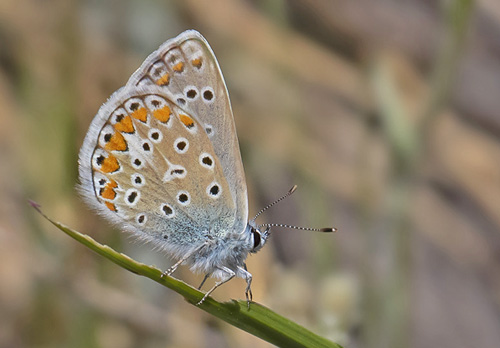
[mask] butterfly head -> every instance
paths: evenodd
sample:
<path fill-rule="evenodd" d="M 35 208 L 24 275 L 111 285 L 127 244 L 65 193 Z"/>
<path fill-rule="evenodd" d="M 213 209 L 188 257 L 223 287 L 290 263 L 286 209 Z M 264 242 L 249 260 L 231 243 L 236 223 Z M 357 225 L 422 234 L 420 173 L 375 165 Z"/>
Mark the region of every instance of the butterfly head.
<path fill-rule="evenodd" d="M 270 231 L 271 227 L 266 226 L 264 230 L 261 230 L 260 226 L 257 225 L 254 220 L 250 220 L 247 226 L 248 231 L 252 235 L 250 236 L 251 240 L 251 243 L 253 246 L 251 250 L 250 249 L 250 253 L 255 253 L 259 251 L 265 244 L 270 235 Z"/>

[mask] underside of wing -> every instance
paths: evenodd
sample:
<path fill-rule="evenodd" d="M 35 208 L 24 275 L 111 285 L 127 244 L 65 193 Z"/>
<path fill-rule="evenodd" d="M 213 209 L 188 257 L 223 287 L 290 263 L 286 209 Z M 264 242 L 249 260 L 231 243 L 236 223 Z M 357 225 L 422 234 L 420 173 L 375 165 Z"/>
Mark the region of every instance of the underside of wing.
<path fill-rule="evenodd" d="M 218 63 L 213 52 L 208 43 L 201 34 L 193 30 L 189 30 L 166 42 L 156 51 L 151 54 L 129 80 L 126 86 L 157 86 L 172 95 L 173 102 L 189 113 L 199 122 L 202 129 L 207 135 L 213 146 L 215 154 L 219 159 L 233 199 L 236 205 L 236 218 L 234 227 L 235 231 L 243 232 L 246 226 L 248 217 L 248 203 L 246 183 L 231 106 L 226 86 Z"/>
<path fill-rule="evenodd" d="M 81 189 L 87 201 L 107 218 L 116 223 L 126 225 L 128 229 L 142 235 L 147 239 L 161 241 L 161 245 L 174 252 L 182 245 L 195 245 L 211 237 L 222 236 L 232 231 L 236 218 L 235 204 L 220 161 L 201 123 L 171 100 L 172 96 L 156 85 L 130 88 L 126 86 L 114 94 L 101 108 L 92 123 L 80 152 L 80 173 Z"/>

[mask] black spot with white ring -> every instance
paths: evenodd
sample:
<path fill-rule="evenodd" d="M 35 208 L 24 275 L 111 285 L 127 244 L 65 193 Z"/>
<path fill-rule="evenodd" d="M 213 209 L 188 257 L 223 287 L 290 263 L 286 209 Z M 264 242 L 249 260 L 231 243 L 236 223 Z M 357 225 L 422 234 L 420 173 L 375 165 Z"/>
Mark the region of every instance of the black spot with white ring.
<path fill-rule="evenodd" d="M 152 111 L 162 108 L 166 105 L 166 101 L 162 98 L 156 95 L 147 95 L 144 100 L 147 107 L 149 109 Z"/>
<path fill-rule="evenodd" d="M 208 124 L 205 124 L 205 130 L 208 136 L 211 137 L 213 136 L 214 131 L 212 125 Z"/>
<path fill-rule="evenodd" d="M 182 154 L 186 153 L 187 152 L 189 147 L 189 143 L 187 139 L 182 137 L 178 138 L 177 138 L 174 143 L 174 149 L 177 153 Z"/>
<path fill-rule="evenodd" d="M 112 138 L 115 131 L 112 125 L 108 124 L 102 129 L 100 134 L 99 137 L 99 144 L 103 147 L 110 142 Z"/>
<path fill-rule="evenodd" d="M 122 121 L 125 116 L 124 114 L 119 114 L 115 116 L 115 123 L 118 123 Z"/>
<path fill-rule="evenodd" d="M 185 174 L 185 170 L 183 169 L 173 169 L 170 174 L 173 176 L 184 176 Z"/>
<path fill-rule="evenodd" d="M 190 196 L 188 192 L 186 191 L 179 191 L 177 195 L 177 199 L 178 203 L 184 206 L 188 206 L 190 203 Z"/>
<path fill-rule="evenodd" d="M 214 167 L 214 160 L 212 156 L 210 154 L 206 153 L 202 153 L 199 157 L 199 164 L 208 169 L 213 169 Z"/>
<path fill-rule="evenodd" d="M 184 166 L 171 164 L 168 169 L 165 173 L 163 178 L 163 182 L 165 183 L 175 179 L 182 179 L 186 177 L 187 173 L 187 170 L 183 167 Z"/>
<path fill-rule="evenodd" d="M 101 148 L 97 148 L 94 153 L 92 159 L 92 160 L 94 167 L 101 168 L 102 165 L 108 156 L 108 153 L 102 149 Z"/>
<path fill-rule="evenodd" d="M 168 218 L 172 218 L 175 216 L 175 212 L 173 208 L 173 207 L 166 203 L 161 205 L 160 210 L 163 215 Z"/>
<path fill-rule="evenodd" d="M 136 169 L 142 169 L 144 166 L 144 164 L 142 160 L 138 158 L 133 158 L 131 161 L 132 166 Z"/>
<path fill-rule="evenodd" d="M 152 153 L 151 152 L 153 148 L 152 144 L 148 141 L 144 141 L 142 144 L 142 148 L 144 152 L 148 153 Z"/>
<path fill-rule="evenodd" d="M 222 190 L 220 185 L 216 182 L 212 182 L 207 188 L 206 191 L 208 196 L 211 198 L 215 199 L 220 197 Z"/>
<path fill-rule="evenodd" d="M 138 214 L 136 217 L 136 221 L 139 225 L 143 225 L 145 224 L 147 220 L 147 216 L 144 214 Z"/>
<path fill-rule="evenodd" d="M 124 199 L 126 204 L 130 206 L 135 206 L 140 199 L 140 193 L 138 190 L 134 189 L 129 189 L 125 194 Z"/>
<path fill-rule="evenodd" d="M 114 111 L 112 116 L 111 119 L 111 124 L 113 125 L 119 123 L 124 119 L 127 114 L 127 113 L 124 108 L 119 108 Z"/>
<path fill-rule="evenodd" d="M 124 103 L 125 109 L 127 111 L 130 113 L 133 113 L 138 110 L 144 107 L 144 103 L 143 102 L 140 98 L 134 97 L 132 98 L 131 98 Z"/>
<path fill-rule="evenodd" d="M 215 96 L 213 89 L 211 87 L 207 87 L 202 90 L 202 96 L 204 101 L 208 103 L 214 102 Z"/>
<path fill-rule="evenodd" d="M 160 130 L 153 128 L 154 129 L 150 129 L 148 133 L 148 138 L 154 143 L 160 143 L 163 137 L 163 135 Z"/>
<path fill-rule="evenodd" d="M 137 187 L 141 187 L 145 185 L 145 179 L 143 175 L 138 173 L 134 173 L 131 177 L 131 182 L 133 186 Z"/>
<path fill-rule="evenodd" d="M 198 89 L 194 86 L 188 86 L 184 89 L 184 93 L 187 98 L 188 99 L 192 101 L 197 99 L 199 94 L 198 91 Z"/>

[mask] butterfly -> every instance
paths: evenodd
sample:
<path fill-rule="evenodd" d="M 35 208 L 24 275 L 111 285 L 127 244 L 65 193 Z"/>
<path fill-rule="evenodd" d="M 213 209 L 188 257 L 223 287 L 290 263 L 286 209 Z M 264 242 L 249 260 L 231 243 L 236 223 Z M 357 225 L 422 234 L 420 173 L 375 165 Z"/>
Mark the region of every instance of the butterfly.
<path fill-rule="evenodd" d="M 190 265 L 192 271 L 205 273 L 205 278 L 214 277 L 219 280 L 201 299 L 200 304 L 219 286 L 236 277 L 246 279 L 245 294 L 249 304 L 252 298 L 251 287 L 252 275 L 247 269 L 245 261 L 249 253 L 256 253 L 266 244 L 272 224 L 258 226 L 254 219 L 248 220 L 248 199 L 246 183 L 228 91 L 218 63 L 212 50 L 205 38 L 197 31 L 189 30 L 167 41 L 149 56 L 123 87 L 118 90 L 102 105 L 90 126 L 79 154 L 79 189 L 85 201 L 106 219 L 138 238 L 165 250 L 177 262 L 163 274 L 170 275 L 182 264 Z"/>

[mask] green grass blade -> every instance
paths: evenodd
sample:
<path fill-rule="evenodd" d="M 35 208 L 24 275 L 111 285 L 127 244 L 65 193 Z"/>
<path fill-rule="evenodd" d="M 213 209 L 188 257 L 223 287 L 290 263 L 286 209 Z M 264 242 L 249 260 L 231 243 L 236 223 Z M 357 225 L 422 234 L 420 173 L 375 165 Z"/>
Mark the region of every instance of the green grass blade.
<path fill-rule="evenodd" d="M 209 297 L 204 303 L 197 307 L 226 322 L 279 347 L 324 347 L 337 348 L 341 346 L 315 334 L 303 327 L 259 304 L 252 302 L 249 309 L 246 301 L 219 302 Z M 195 306 L 205 294 L 181 281 L 169 276 L 161 277 L 162 271 L 154 267 L 143 264 L 132 259 L 126 255 L 117 252 L 108 246 L 99 243 L 89 236 L 73 230 L 66 226 L 47 217 L 35 202 L 30 203 L 38 212 L 59 229 L 71 237 L 92 250 L 131 272 L 151 279 L 173 290 L 183 296 L 187 302 Z"/>

